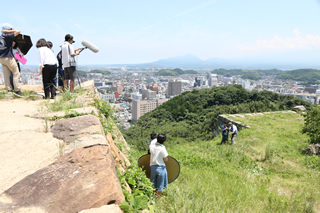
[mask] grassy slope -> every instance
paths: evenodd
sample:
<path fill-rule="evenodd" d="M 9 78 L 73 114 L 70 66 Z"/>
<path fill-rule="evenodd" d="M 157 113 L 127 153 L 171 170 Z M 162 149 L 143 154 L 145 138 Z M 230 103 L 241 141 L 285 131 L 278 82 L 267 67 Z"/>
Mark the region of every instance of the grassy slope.
<path fill-rule="evenodd" d="M 226 145 L 222 146 L 216 145 L 221 141 L 221 136 L 216 138 L 212 141 L 208 141 L 188 143 L 182 140 L 169 142 L 165 144 L 170 155 L 174 157 L 180 162 L 181 170 L 179 178 L 169 186 L 168 195 L 158 200 L 156 206 L 157 212 L 288 212 L 320 212 L 320 157 L 304 156 L 300 153 L 301 148 L 306 146 L 307 137 L 299 132 L 303 124 L 303 117 L 297 114 L 287 113 L 273 113 L 268 115 L 233 119 L 251 126 L 251 128 L 240 132 L 235 146 Z"/>

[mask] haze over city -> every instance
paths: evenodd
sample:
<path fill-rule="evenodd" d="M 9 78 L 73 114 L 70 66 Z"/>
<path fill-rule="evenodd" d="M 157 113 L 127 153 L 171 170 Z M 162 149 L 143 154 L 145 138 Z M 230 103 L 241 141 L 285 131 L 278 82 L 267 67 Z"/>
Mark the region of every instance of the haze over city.
<path fill-rule="evenodd" d="M 28 61 L 27 65 L 38 65 L 38 51 L 35 45 L 36 41 L 41 38 L 52 41 L 54 45 L 53 49 L 56 54 L 59 50 L 59 46 L 63 43 L 65 34 L 69 33 L 73 35 L 76 42 L 74 48 L 81 47 L 81 40 L 87 40 L 99 47 L 100 51 L 96 54 L 88 50 L 84 51 L 78 58 L 79 65 L 114 64 L 130 64 L 145 63 L 173 57 L 191 54 L 203 60 L 214 58 L 252 62 L 271 63 L 301 63 L 308 68 L 319 67 L 320 43 L 320 30 L 319 26 L 320 14 L 320 2 L 315 0 L 284 0 L 280 1 L 272 0 L 265 1 L 247 0 L 221 0 L 199 1 L 182 0 L 172 1 L 149 1 L 145 0 L 135 1 L 64 1 L 59 0 L 46 5 L 41 4 L 37 1 L 31 1 L 23 5 L 23 9 L 17 9 L 8 1 L 2 3 L 2 8 L 13 8 L 2 11 L 0 15 L 0 24 L 9 23 L 23 34 L 31 35 L 34 45 L 26 57 Z"/>

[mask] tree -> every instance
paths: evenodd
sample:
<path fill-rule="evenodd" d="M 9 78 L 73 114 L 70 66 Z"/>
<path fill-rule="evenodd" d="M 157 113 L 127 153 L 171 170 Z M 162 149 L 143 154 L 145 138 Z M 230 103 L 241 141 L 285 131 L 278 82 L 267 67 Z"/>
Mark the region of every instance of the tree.
<path fill-rule="evenodd" d="M 308 111 L 307 114 L 304 115 L 305 119 L 305 122 L 303 127 L 302 132 L 303 133 L 307 134 L 310 138 L 310 142 L 315 144 L 316 143 L 320 143 L 320 107 L 316 106 L 312 106 L 311 110 Z"/>

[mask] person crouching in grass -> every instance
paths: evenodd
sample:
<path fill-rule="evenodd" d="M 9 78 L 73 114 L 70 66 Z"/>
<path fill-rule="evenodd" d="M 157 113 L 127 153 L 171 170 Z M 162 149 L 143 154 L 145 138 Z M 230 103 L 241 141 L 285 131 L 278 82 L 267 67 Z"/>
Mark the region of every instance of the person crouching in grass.
<path fill-rule="evenodd" d="M 169 161 L 168 160 L 168 154 L 166 149 L 164 145 L 163 144 L 166 140 L 166 135 L 161 133 L 157 135 L 157 142 L 153 144 L 150 145 L 150 154 L 151 152 L 150 161 L 151 173 L 150 177 L 150 181 L 153 183 L 155 191 L 157 195 L 161 195 L 164 188 L 168 189 L 168 180 L 166 166 L 165 162 Z"/>

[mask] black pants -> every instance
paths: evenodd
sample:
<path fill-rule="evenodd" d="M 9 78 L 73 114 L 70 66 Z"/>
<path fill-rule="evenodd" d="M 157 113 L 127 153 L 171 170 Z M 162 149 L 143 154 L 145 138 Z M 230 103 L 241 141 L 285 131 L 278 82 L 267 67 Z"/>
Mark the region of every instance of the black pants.
<path fill-rule="evenodd" d="M 56 77 L 57 71 L 57 65 L 55 64 L 53 65 L 44 65 L 42 72 L 43 82 L 43 84 L 45 96 L 46 100 L 48 98 L 50 98 L 50 90 L 51 92 L 51 98 L 54 98 L 56 95 L 56 88 L 54 84 L 54 81 Z"/>
<path fill-rule="evenodd" d="M 220 145 L 221 143 L 221 145 L 226 143 L 228 140 L 228 135 L 224 136 L 225 135 L 222 135 L 222 139 Z"/>
<path fill-rule="evenodd" d="M 62 67 L 58 67 L 58 86 L 63 88 L 64 86 L 64 81 L 63 83 L 64 79 L 64 71 Z"/>

